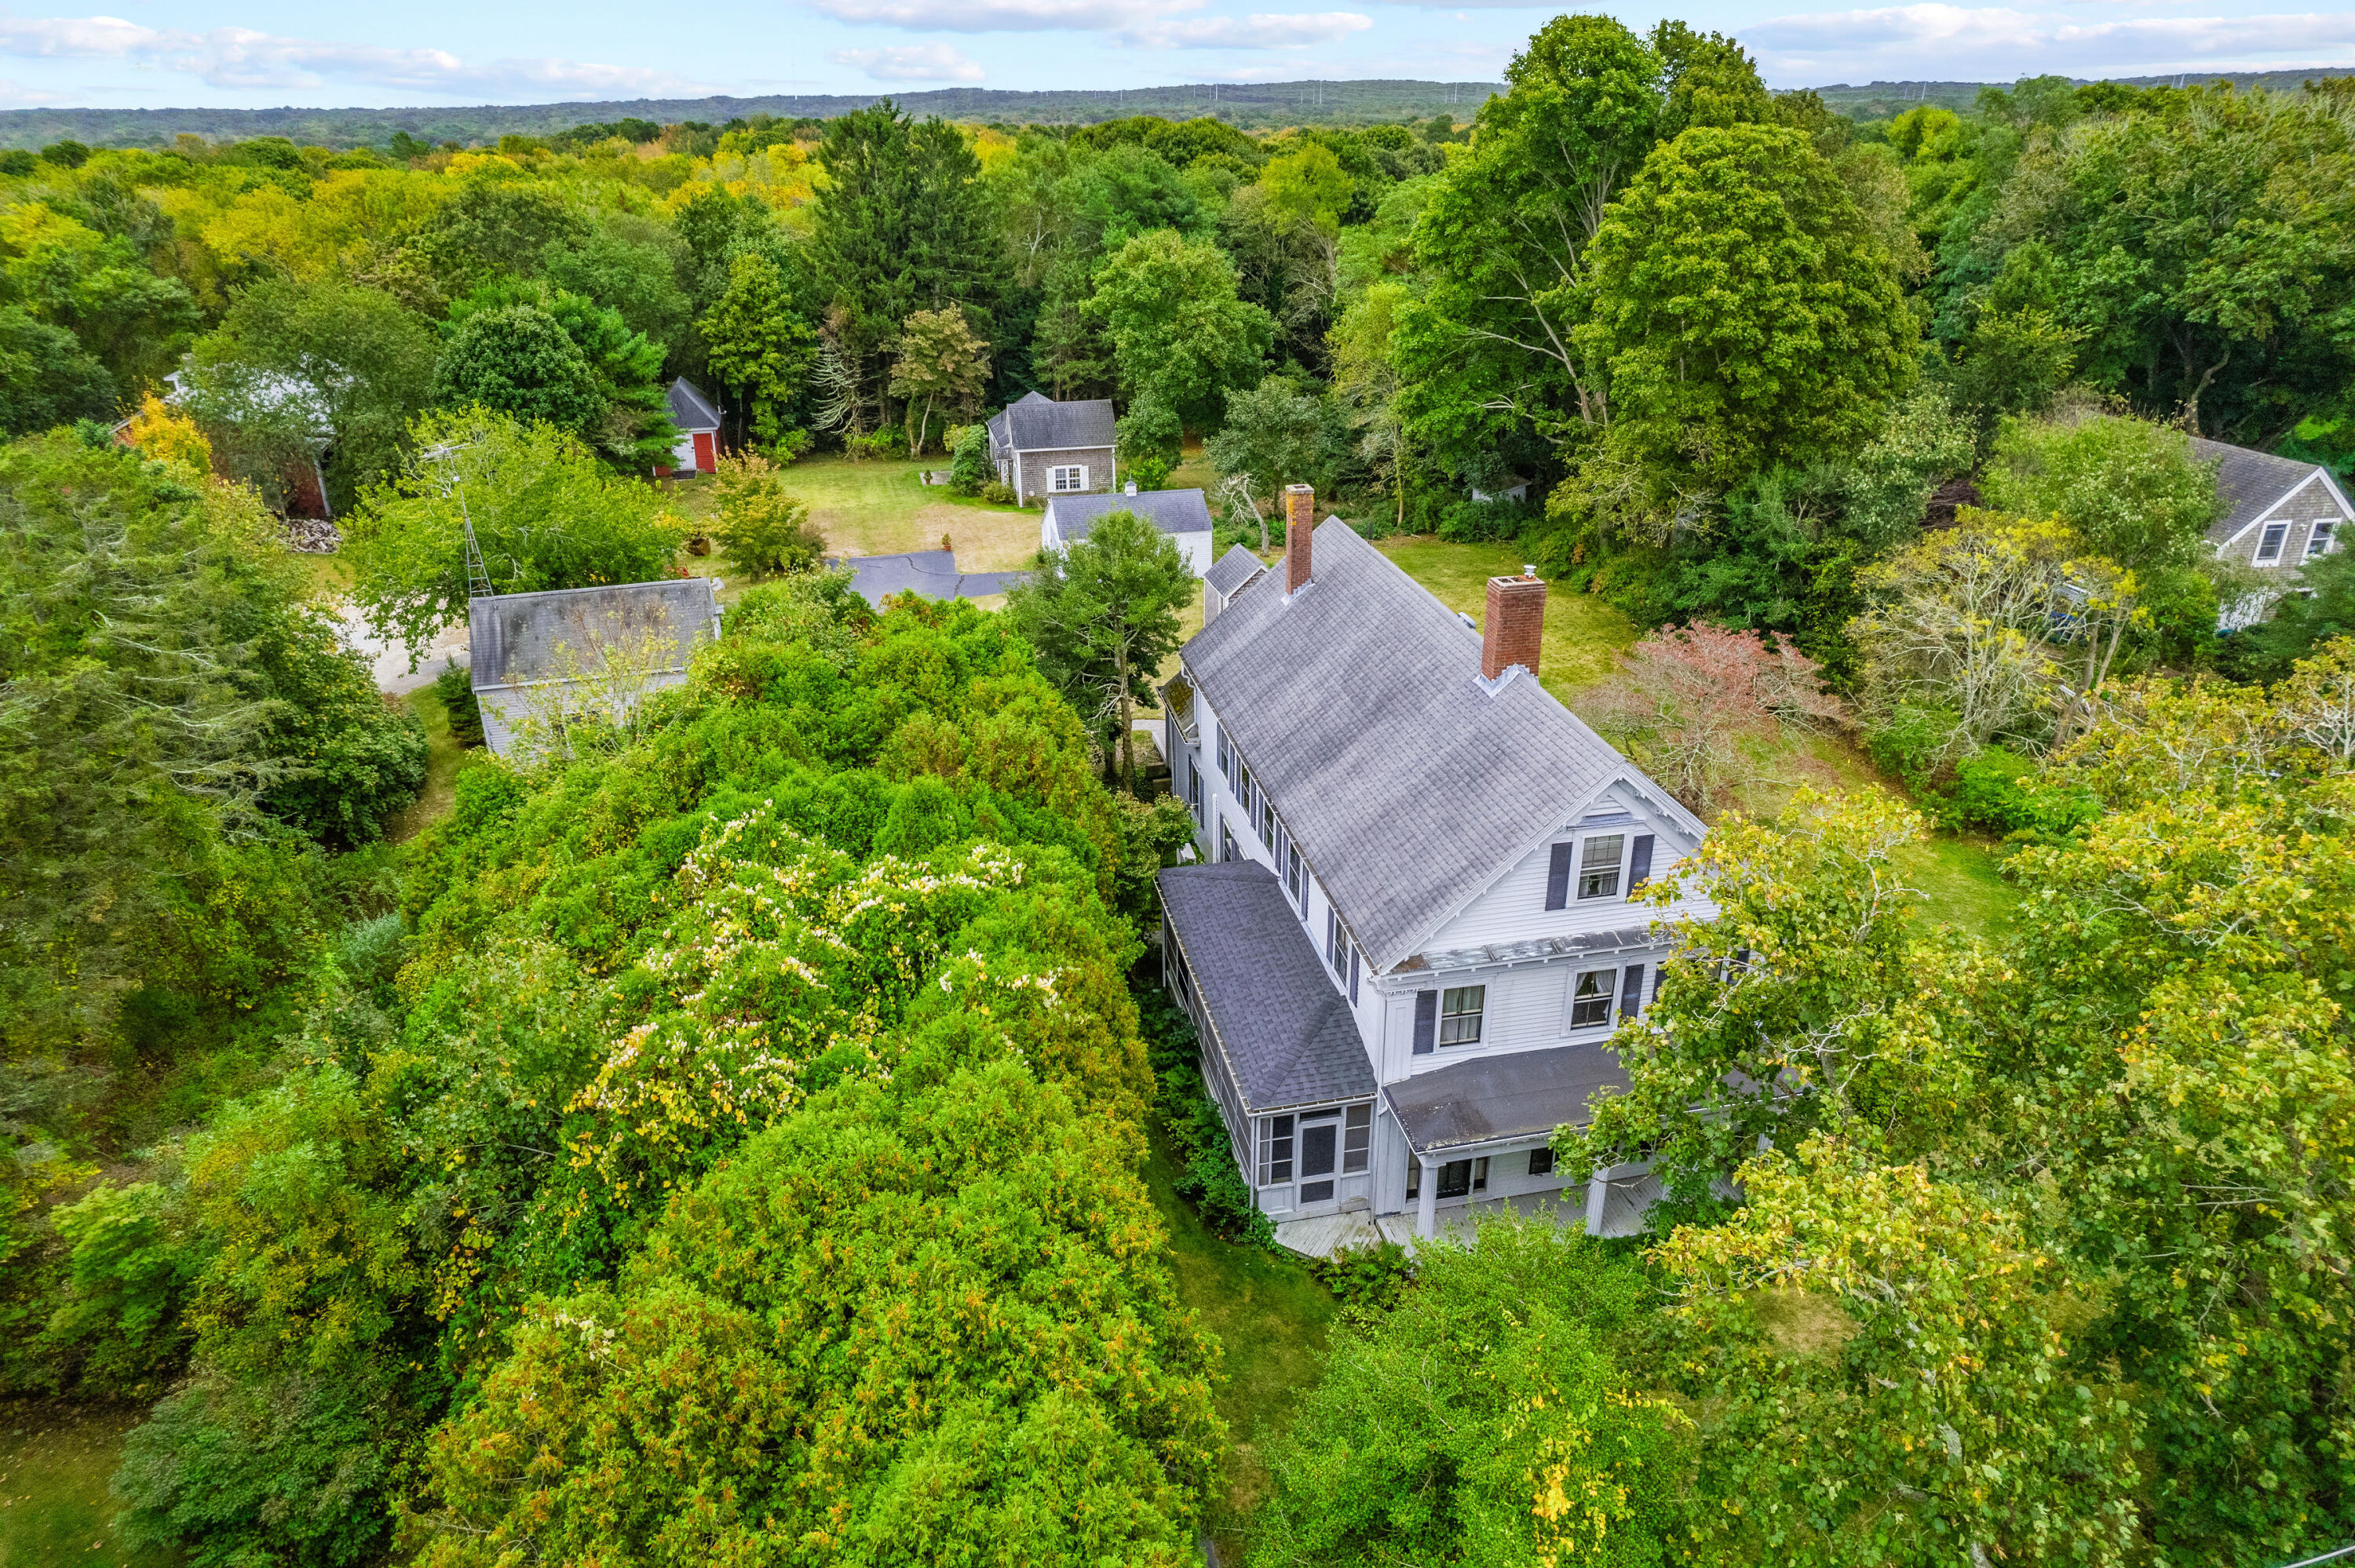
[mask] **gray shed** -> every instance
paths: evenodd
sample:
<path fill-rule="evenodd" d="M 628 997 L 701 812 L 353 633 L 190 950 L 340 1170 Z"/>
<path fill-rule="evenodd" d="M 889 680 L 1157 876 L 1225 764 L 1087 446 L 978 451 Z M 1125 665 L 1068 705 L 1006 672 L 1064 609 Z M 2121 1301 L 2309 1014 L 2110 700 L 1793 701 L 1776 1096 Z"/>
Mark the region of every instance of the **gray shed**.
<path fill-rule="evenodd" d="M 617 721 L 648 694 L 684 683 L 695 647 L 719 635 L 721 615 L 715 579 L 697 577 L 477 598 L 470 602 L 471 683 L 482 708 L 485 743 L 496 755 L 510 754 L 519 727 L 536 717 L 546 723 L 566 714 L 594 709 Z"/>

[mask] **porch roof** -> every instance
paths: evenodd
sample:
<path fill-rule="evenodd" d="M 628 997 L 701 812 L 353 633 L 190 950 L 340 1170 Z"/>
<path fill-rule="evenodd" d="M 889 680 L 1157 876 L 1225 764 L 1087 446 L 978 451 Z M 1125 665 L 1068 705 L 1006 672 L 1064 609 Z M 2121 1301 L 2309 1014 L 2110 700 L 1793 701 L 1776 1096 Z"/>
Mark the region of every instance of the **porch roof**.
<path fill-rule="evenodd" d="M 1558 1125 L 1585 1123 L 1587 1097 L 1597 1088 L 1625 1089 L 1631 1081 L 1614 1052 L 1601 1044 L 1577 1044 L 1476 1058 L 1387 1085 L 1382 1091 L 1412 1149 L 1418 1154 L 1546 1134 Z"/>
<path fill-rule="evenodd" d="M 1377 1087 L 1365 1047 L 1349 1010 L 1274 876 L 1256 860 L 1167 868 L 1158 874 L 1165 916 L 1210 1026 L 1210 1048 L 1220 1053 L 1250 1114 L 1370 1097 Z"/>

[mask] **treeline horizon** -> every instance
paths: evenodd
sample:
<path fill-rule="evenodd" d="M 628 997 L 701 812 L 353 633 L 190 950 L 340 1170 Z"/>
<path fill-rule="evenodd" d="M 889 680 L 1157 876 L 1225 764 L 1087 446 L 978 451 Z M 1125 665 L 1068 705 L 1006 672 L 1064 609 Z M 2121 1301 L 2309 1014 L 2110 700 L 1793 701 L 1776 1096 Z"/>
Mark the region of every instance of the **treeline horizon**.
<path fill-rule="evenodd" d="M 890 101 L 914 114 L 1001 126 L 1094 124 L 1134 116 L 1213 117 L 1244 130 L 1276 130 L 1307 123 L 1346 127 L 1446 112 L 1466 121 L 1487 99 L 1505 90 L 1503 81 L 1305 79 L 1269 83 L 1188 83 L 1135 89 L 1042 90 L 967 88 L 865 94 L 786 94 L 542 103 L 433 106 L 108 109 L 70 107 L 0 111 L 0 149 L 37 149 L 65 139 L 97 147 L 162 147 L 186 133 L 218 142 L 278 136 L 337 150 L 387 144 L 395 134 L 469 145 L 510 134 L 552 136 L 581 125 L 632 119 L 665 125 L 770 116 L 824 120 Z M 1790 90 L 1817 92 L 1829 107 L 1860 119 L 1886 119 L 1920 104 L 1967 110 L 1983 90 L 2010 83 L 1951 80 L 1878 80 Z M 2273 69 L 2069 78 L 2076 86 L 2100 80 L 2136 87 L 2229 83 L 2247 90 L 2297 91 L 2309 80 L 2355 74 L 2355 66 L 2316 66 Z"/>

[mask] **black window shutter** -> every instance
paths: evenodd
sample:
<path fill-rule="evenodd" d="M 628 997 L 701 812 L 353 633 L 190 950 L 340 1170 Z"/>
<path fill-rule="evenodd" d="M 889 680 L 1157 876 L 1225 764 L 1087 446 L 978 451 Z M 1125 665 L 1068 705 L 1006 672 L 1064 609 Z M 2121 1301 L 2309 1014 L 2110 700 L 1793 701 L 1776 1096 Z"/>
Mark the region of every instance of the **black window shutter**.
<path fill-rule="evenodd" d="M 1634 841 L 1631 852 L 1629 877 L 1629 891 L 1631 895 L 1649 879 L 1651 869 L 1655 841 L 1655 835 L 1646 834 L 1637 836 Z"/>
<path fill-rule="evenodd" d="M 1439 998 L 1437 991 L 1424 991 L 1417 993 L 1412 1053 L 1416 1054 L 1431 1054 L 1434 1051 L 1437 1012 Z"/>
<path fill-rule="evenodd" d="M 1562 842 L 1552 845 L 1547 885 L 1545 909 L 1553 910 L 1566 908 L 1574 848 L 1573 842 Z"/>
<path fill-rule="evenodd" d="M 1359 985 L 1360 968 L 1360 955 L 1352 944 L 1349 961 L 1348 993 L 1350 1003 L 1355 1006 L 1359 1000 Z"/>
<path fill-rule="evenodd" d="M 1622 1018 L 1636 1016 L 1641 1012 L 1646 965 L 1628 965 L 1625 970 L 1619 1011 Z"/>

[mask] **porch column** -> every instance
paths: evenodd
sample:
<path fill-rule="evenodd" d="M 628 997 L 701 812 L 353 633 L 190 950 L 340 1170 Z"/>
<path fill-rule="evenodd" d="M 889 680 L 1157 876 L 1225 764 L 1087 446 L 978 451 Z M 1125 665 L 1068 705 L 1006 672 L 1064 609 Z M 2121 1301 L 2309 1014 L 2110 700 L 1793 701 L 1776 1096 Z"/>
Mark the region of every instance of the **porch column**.
<path fill-rule="evenodd" d="M 1608 1191 L 1605 1167 L 1598 1165 L 1592 1170 L 1587 1190 L 1585 1224 L 1586 1234 L 1591 1236 L 1600 1236 L 1604 1222 Z"/>
<path fill-rule="evenodd" d="M 1421 1174 L 1419 1206 L 1416 1228 L 1418 1237 L 1429 1240 L 1435 1233 L 1436 1184 L 1440 1166 L 1427 1156 L 1416 1154 Z"/>

